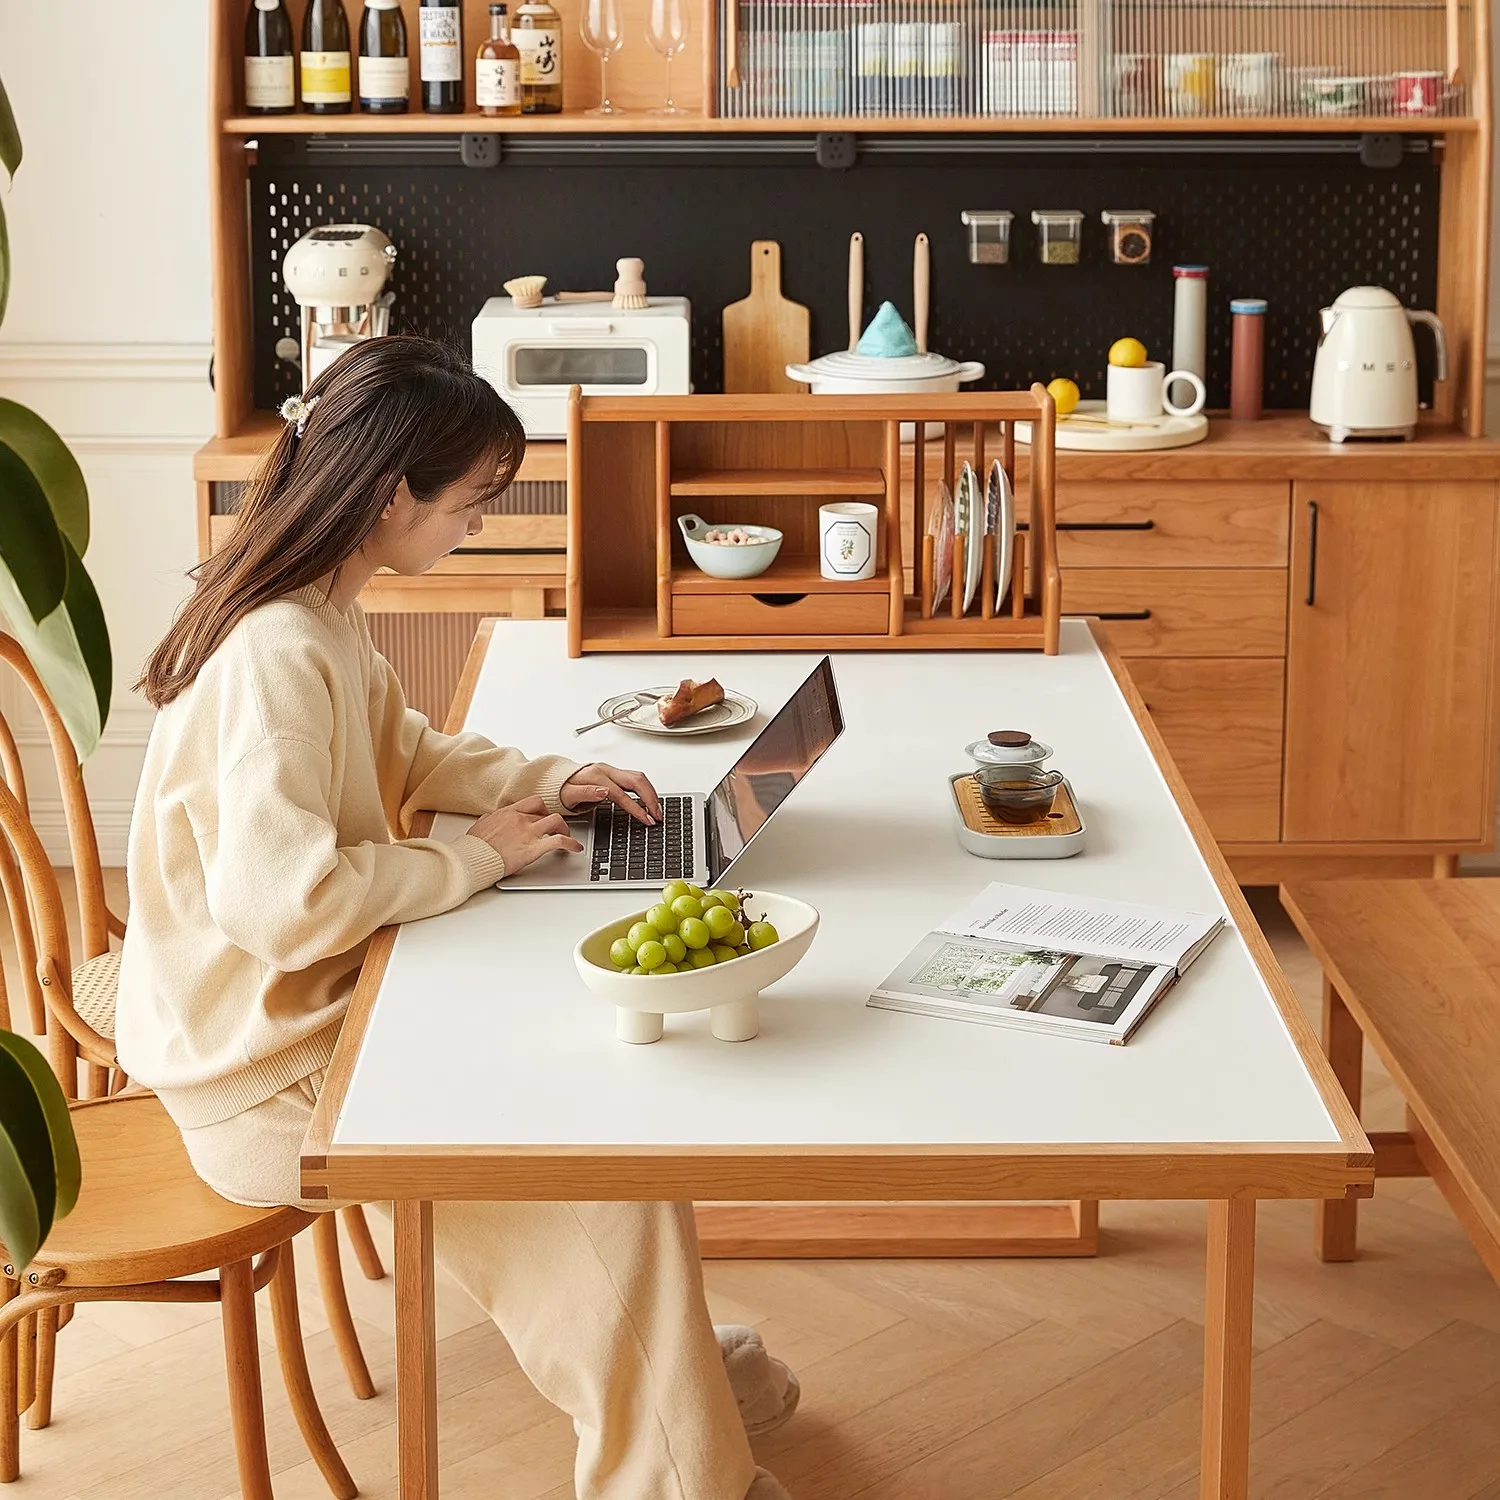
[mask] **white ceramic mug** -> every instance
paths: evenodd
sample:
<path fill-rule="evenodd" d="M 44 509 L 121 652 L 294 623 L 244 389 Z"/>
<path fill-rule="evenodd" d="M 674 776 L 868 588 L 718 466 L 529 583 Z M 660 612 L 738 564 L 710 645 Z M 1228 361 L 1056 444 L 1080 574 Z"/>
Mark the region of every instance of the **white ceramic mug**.
<path fill-rule="evenodd" d="M 1109 365 L 1107 376 L 1107 418 L 1112 421 L 1152 421 L 1164 416 L 1192 416 L 1201 411 L 1206 401 L 1206 390 L 1201 378 L 1189 371 L 1166 371 L 1162 361 L 1150 361 L 1140 366 L 1132 367 Z M 1167 398 L 1166 389 L 1176 381 L 1185 381 L 1195 389 L 1195 399 L 1189 406 L 1176 406 Z"/>
<path fill-rule="evenodd" d="M 821 506 L 819 512 L 820 542 L 820 570 L 823 577 L 831 580 L 860 581 L 873 578 L 876 568 L 879 511 L 875 505 L 861 502 L 835 502 Z"/>

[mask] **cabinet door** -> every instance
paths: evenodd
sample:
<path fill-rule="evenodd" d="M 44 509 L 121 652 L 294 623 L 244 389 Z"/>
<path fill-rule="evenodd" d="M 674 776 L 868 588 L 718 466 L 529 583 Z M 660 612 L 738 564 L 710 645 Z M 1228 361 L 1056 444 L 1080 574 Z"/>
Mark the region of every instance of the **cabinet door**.
<path fill-rule="evenodd" d="M 1491 812 L 1492 675 L 1495 641 L 1496 488 L 1493 484 L 1436 482 L 1373 484 L 1307 482 L 1294 487 L 1283 838 L 1289 842 L 1478 841 L 1489 837 Z"/>

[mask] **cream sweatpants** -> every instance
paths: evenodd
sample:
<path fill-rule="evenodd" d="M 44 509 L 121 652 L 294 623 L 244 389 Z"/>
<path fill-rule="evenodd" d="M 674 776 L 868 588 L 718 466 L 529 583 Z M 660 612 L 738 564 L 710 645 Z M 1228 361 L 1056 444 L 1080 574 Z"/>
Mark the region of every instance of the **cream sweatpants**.
<path fill-rule="evenodd" d="M 574 1419 L 580 1433 L 574 1480 L 579 1500 L 743 1500 L 756 1474 L 753 1459 L 706 1306 L 692 1206 L 678 1203 L 459 1203 L 434 1203 L 434 1246 L 440 1264 L 491 1316 L 537 1390 Z M 298 1159 L 322 1077 L 317 1075 L 228 1120 L 182 1133 L 198 1175 L 224 1197 L 254 1206 L 292 1204 L 317 1212 L 337 1205 L 301 1199 Z"/>

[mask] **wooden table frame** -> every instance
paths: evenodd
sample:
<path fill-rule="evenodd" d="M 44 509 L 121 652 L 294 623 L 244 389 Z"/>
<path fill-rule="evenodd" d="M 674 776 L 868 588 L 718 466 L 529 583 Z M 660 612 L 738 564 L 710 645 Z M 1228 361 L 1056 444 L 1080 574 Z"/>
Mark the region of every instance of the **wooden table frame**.
<path fill-rule="evenodd" d="M 403 1500 L 438 1500 L 436 1348 L 432 1210 L 434 1200 L 655 1200 L 906 1202 L 1132 1198 L 1205 1200 L 1209 1203 L 1200 1500 L 1245 1500 L 1248 1494 L 1250 1379 L 1256 1201 L 1262 1198 L 1333 1200 L 1371 1196 L 1374 1178 L 1373 1149 L 1119 658 L 1101 641 L 1102 649 L 1339 1134 L 1336 1141 L 1278 1144 L 1220 1142 L 1135 1145 L 707 1147 L 343 1147 L 332 1140 L 397 932 L 384 928 L 370 945 L 304 1146 L 301 1180 L 307 1197 L 394 1201 L 400 1495 Z M 494 626 L 487 620 L 478 633 L 449 713 L 449 732 L 462 728 Z"/>

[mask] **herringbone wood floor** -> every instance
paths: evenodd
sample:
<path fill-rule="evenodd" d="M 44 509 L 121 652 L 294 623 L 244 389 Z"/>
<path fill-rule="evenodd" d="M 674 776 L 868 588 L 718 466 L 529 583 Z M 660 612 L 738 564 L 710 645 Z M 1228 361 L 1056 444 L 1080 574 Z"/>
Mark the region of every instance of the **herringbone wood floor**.
<path fill-rule="evenodd" d="M 1105 1252 L 1094 1261 L 710 1263 L 707 1278 L 715 1320 L 753 1322 L 802 1375 L 802 1411 L 760 1447 L 760 1458 L 803 1500 L 1191 1500 L 1195 1493 L 1204 1214 L 1196 1204 L 1105 1204 Z M 1252 1495 L 1268 1500 L 1500 1500 L 1500 1296 L 1430 1183 L 1390 1182 L 1363 1209 L 1361 1261 L 1325 1268 L 1312 1255 L 1310 1205 L 1267 1205 L 1260 1216 Z M 56 1423 L 47 1432 L 23 1434 L 22 1500 L 231 1500 L 237 1493 L 228 1438 L 218 1319 L 213 1308 L 115 1306 L 83 1308 L 61 1341 Z M 444 1500 L 569 1500 L 571 1425 L 531 1389 L 496 1332 L 451 1284 L 439 1291 Z M 365 1282 L 351 1259 L 347 1282 L 380 1395 L 365 1404 L 350 1398 L 327 1335 L 310 1263 L 301 1275 L 312 1368 L 330 1426 L 366 1496 L 395 1497 L 391 1285 Z M 280 1500 L 321 1500 L 327 1491 L 301 1446 L 279 1387 L 267 1315 L 261 1329 L 272 1457 Z M 1309 1009 L 1317 1002 L 1318 976 L 1267 892 L 1255 904 Z M 1400 1107 L 1388 1081 L 1372 1066 L 1366 1087 L 1368 1125 L 1399 1129 Z"/>

